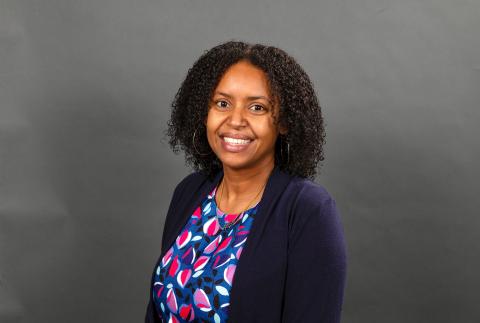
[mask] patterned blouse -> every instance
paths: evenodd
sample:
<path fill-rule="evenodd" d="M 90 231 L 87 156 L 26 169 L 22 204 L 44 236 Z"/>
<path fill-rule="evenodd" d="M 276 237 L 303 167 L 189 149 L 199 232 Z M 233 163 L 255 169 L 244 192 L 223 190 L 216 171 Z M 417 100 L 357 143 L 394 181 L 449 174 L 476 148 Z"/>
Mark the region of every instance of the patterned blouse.
<path fill-rule="evenodd" d="M 156 270 L 153 285 L 153 297 L 157 311 L 164 322 L 226 322 L 228 318 L 228 313 L 230 294 L 236 267 L 256 213 L 258 204 L 249 209 L 242 214 L 225 214 L 216 207 L 215 196 L 217 188 L 214 188 L 192 215 L 180 234 L 161 260 Z M 238 217 L 242 217 L 228 229 L 222 230 L 228 223 L 235 222 Z"/>

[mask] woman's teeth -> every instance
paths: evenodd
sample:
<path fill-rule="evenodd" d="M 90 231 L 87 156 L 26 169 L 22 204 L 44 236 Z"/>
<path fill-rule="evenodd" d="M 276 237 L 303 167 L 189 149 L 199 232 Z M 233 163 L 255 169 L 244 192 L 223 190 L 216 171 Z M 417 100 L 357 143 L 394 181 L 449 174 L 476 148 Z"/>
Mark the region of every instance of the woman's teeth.
<path fill-rule="evenodd" d="M 223 140 L 228 143 L 231 144 L 236 144 L 240 145 L 243 144 L 248 144 L 251 140 L 238 139 L 234 138 L 224 137 Z"/>

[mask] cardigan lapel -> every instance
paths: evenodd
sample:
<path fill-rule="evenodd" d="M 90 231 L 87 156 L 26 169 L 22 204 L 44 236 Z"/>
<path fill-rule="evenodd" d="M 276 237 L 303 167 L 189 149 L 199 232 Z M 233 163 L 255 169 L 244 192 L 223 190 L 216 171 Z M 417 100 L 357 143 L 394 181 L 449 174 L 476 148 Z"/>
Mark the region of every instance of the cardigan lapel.
<path fill-rule="evenodd" d="M 173 243 L 197 207 L 199 207 L 204 198 L 210 193 L 220 180 L 223 174 L 223 170 L 215 175 L 213 181 L 208 180 L 206 177 L 202 176 L 200 181 L 188 184 L 189 186 L 185 188 L 186 192 L 179 197 L 179 200 L 173 201 L 174 205 L 179 208 L 172 215 L 174 223 L 172 224 L 172 228 L 168 230 L 169 235 L 165 238 L 165 244 L 162 248 L 162 254 L 164 254 Z M 188 199 L 181 199 L 186 197 Z M 162 255 L 160 259 L 164 256 Z"/>
<path fill-rule="evenodd" d="M 278 200 L 290 182 L 292 177 L 286 173 L 279 170 L 280 169 L 276 166 L 268 180 L 263 196 L 259 205 L 246 242 L 243 249 L 235 271 L 233 284 L 230 295 L 230 300 L 229 319 L 233 322 L 239 322 L 244 310 L 248 310 L 244 304 L 249 295 L 243 293 L 239 286 L 248 286 L 248 281 L 249 273 L 248 269 L 253 266 L 257 256 L 256 251 L 260 243 L 264 232 L 267 228 L 267 224 L 270 217 Z"/>

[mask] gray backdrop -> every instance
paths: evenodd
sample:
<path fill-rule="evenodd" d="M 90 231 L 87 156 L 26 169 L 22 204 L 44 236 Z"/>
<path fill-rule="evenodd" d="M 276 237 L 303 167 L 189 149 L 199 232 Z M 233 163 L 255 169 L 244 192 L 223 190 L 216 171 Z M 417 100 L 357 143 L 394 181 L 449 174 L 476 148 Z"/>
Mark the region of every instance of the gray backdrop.
<path fill-rule="evenodd" d="M 148 294 L 149 278 L 159 251 L 164 218 L 174 187 L 190 170 L 184 166 L 183 155 L 175 156 L 169 149 L 163 135 L 169 115 L 169 104 L 192 62 L 206 49 L 230 39 L 267 43 L 285 49 L 303 65 L 315 84 L 327 122 L 326 162 L 318 179 L 337 200 L 348 241 L 349 268 L 342 322 L 461 322 L 480 322 L 479 290 L 479 192 L 478 188 L 480 75 L 480 2 L 475 0 L 402 0 L 249 1 L 55 0 L 46 1 L 0 0 L 0 322 L 142 322 Z"/>

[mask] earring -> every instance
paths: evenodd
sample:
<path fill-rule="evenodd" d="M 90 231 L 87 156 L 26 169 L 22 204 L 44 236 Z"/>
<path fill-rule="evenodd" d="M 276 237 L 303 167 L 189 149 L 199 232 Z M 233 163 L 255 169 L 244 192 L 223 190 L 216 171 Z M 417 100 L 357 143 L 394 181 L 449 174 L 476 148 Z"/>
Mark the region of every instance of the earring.
<path fill-rule="evenodd" d="M 194 149 L 197 153 L 198 154 L 202 156 L 206 156 L 211 154 L 211 152 L 207 153 L 209 154 L 200 153 L 197 149 L 195 143 L 196 130 L 199 128 L 197 127 L 194 132 L 192 139 L 192 142 Z"/>

